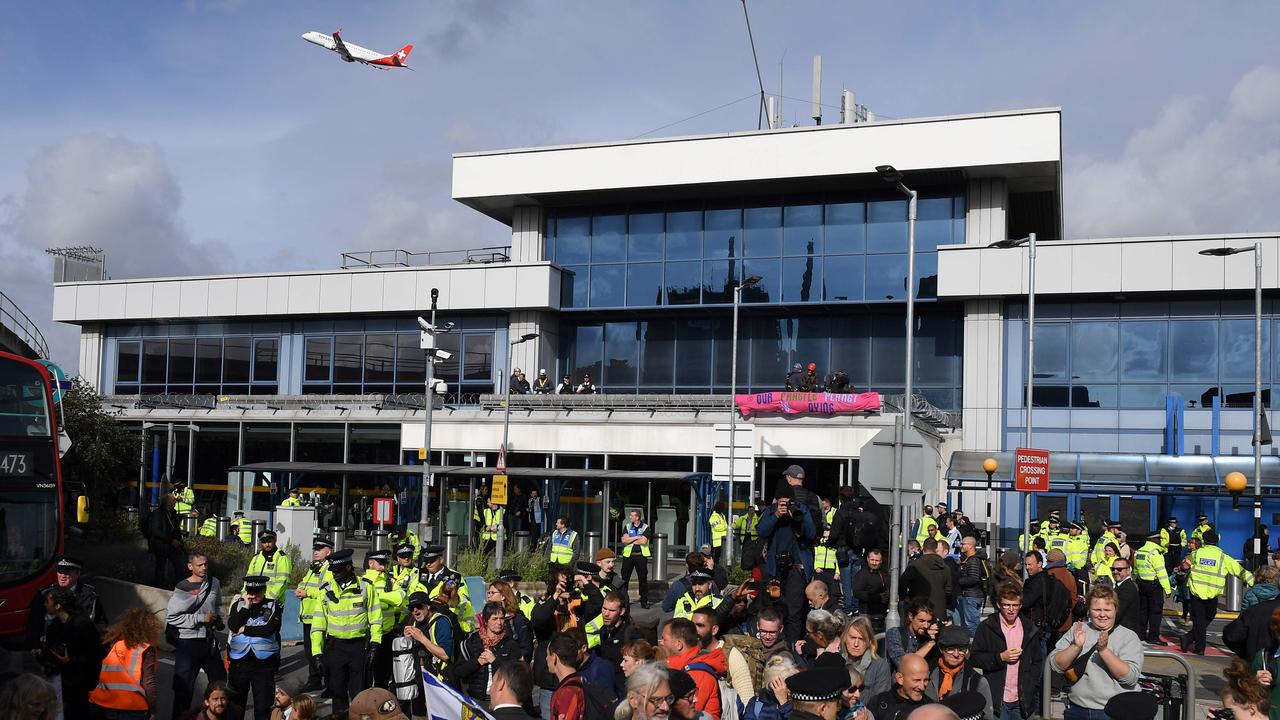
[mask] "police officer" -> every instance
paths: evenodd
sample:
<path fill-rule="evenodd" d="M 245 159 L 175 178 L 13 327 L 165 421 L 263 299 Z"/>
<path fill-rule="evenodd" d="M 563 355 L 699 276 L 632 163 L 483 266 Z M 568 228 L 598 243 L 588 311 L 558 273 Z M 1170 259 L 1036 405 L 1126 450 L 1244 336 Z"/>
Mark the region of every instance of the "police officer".
<path fill-rule="evenodd" d="M 41 589 L 35 594 L 29 607 L 26 635 L 28 648 L 33 649 L 40 647 L 40 642 L 53 618 L 45 609 L 45 595 L 59 587 L 69 590 L 76 599 L 80 607 L 99 629 L 100 634 L 107 626 L 107 618 L 94 586 L 80 581 L 84 566 L 80 559 L 63 555 L 55 565 L 55 582 Z"/>
<path fill-rule="evenodd" d="M 198 535 L 202 537 L 216 537 L 217 529 L 217 523 L 218 517 L 211 515 L 204 519 L 198 531 Z"/>
<path fill-rule="evenodd" d="M 1204 533 L 1213 527 L 1206 515 L 1201 514 L 1197 518 L 1197 522 L 1196 526 L 1193 530 L 1191 537 L 1197 540 L 1202 540 Z"/>
<path fill-rule="evenodd" d="M 456 604 L 453 608 L 462 629 L 470 633 L 475 627 L 474 613 L 468 590 L 460 574 L 446 566 L 443 545 L 428 545 L 423 548 L 421 556 L 424 568 L 420 581 L 426 588 L 430 599 L 435 600 L 446 590 L 451 590 L 450 597 L 456 598 Z"/>
<path fill-rule="evenodd" d="M 1178 528 L 1178 519 L 1174 516 L 1170 516 L 1165 527 L 1160 530 L 1159 537 L 1159 542 L 1164 550 L 1165 568 L 1166 574 L 1172 574 L 1182 560 L 1182 551 L 1187 543 L 1187 535 L 1185 529 Z"/>
<path fill-rule="evenodd" d="M 289 497 L 281 503 L 281 507 L 301 507 L 302 505 L 299 488 L 295 487 L 289 488 Z"/>
<path fill-rule="evenodd" d="M 1104 523 L 1104 531 L 1095 544 L 1090 555 L 1090 560 L 1091 564 L 1096 565 L 1102 561 L 1105 557 L 1105 549 L 1108 544 L 1114 544 L 1119 548 L 1120 543 L 1117 531 L 1120 527 L 1120 522 L 1113 520 L 1109 520 Z"/>
<path fill-rule="evenodd" d="M 835 663 L 815 662 L 811 668 L 794 674 L 786 678 L 785 683 L 791 706 L 790 719 L 795 720 L 835 720 L 842 712 L 845 692 L 851 684 L 849 671 L 844 667 L 837 667 Z M 908 712 L 902 712 L 901 717 L 905 718 Z"/>
<path fill-rule="evenodd" d="M 518 585 L 522 580 L 522 575 L 511 569 L 504 569 L 499 572 L 497 579 L 507 582 L 511 587 L 517 598 L 520 611 L 526 619 L 531 620 L 533 610 L 536 605 L 536 600 L 519 590 Z"/>
<path fill-rule="evenodd" d="M 426 592 L 426 587 L 420 582 L 420 572 L 414 564 L 415 547 L 407 542 L 401 542 L 395 549 L 395 565 L 389 568 L 394 582 L 405 598 L 416 592 Z"/>
<path fill-rule="evenodd" d="M 601 589 L 600 566 L 595 563 L 587 562 L 578 562 L 575 567 L 574 582 L 575 586 L 570 603 L 570 610 L 576 617 L 579 626 L 583 626 L 600 614 L 603 603 L 603 593 Z"/>
<path fill-rule="evenodd" d="M 252 691 L 255 720 L 269 720 L 271 716 L 275 684 L 274 677 L 280 663 L 280 629 L 284 604 L 265 597 L 271 579 L 262 575 L 245 576 L 243 595 L 233 601 L 226 622 L 230 632 L 228 644 L 229 672 L 228 681 L 236 706 L 244 708 L 247 695 Z"/>
<path fill-rule="evenodd" d="M 174 511 L 181 517 L 185 517 L 189 515 L 194 508 L 194 494 L 191 488 L 187 487 L 185 482 L 181 480 L 175 480 L 171 483 L 172 487 L 171 493 L 175 500 Z"/>
<path fill-rule="evenodd" d="M 333 583 L 324 593 L 313 617 L 311 635 L 312 655 L 322 655 L 328 674 L 328 685 L 333 697 L 333 714 L 338 717 L 346 716 L 352 698 L 366 687 L 366 668 L 373 660 L 382 641 L 382 611 L 372 587 L 357 577 L 352 564 L 353 554 L 349 548 L 330 555 L 330 569 L 333 575 Z"/>
<path fill-rule="evenodd" d="M 572 566 L 579 551 L 578 542 L 578 533 L 570 528 L 569 520 L 562 516 L 556 519 L 554 529 L 550 537 L 549 552 L 549 561 L 553 564 L 568 567 Z"/>
<path fill-rule="evenodd" d="M 1242 567 L 1236 560 L 1217 547 L 1218 537 L 1216 531 L 1210 529 L 1203 532 L 1200 539 L 1205 543 L 1192 552 L 1182 564 L 1189 570 L 1188 585 L 1192 629 L 1190 635 L 1184 635 L 1181 641 L 1181 647 L 1184 653 L 1194 645 L 1195 654 L 1203 655 L 1205 651 L 1207 626 L 1216 616 L 1219 598 L 1225 590 L 1226 578 L 1230 574 L 1240 577 L 1246 587 L 1254 583 L 1253 575 Z"/>
<path fill-rule="evenodd" d="M 385 550 L 370 550 L 366 555 L 366 569 L 361 578 L 369 587 L 380 608 L 381 635 L 388 638 L 407 598 L 388 571 L 390 560 L 389 553 Z M 378 644 L 376 655 L 373 660 L 373 668 L 372 681 L 375 686 L 384 687 L 390 681 L 391 665 L 390 642 Z"/>
<path fill-rule="evenodd" d="M 333 544 L 327 537 L 316 536 L 313 541 L 313 559 L 294 593 L 300 599 L 300 621 L 302 625 L 304 639 L 310 639 L 314 614 L 325 592 L 334 583 L 329 564 L 329 558 L 333 551 Z M 308 680 L 303 690 L 310 692 L 320 690 L 324 682 L 324 674 L 320 658 L 312 654 L 312 644 L 307 641 L 303 643 L 308 663 Z"/>
<path fill-rule="evenodd" d="M 1033 539 L 1040 535 L 1041 523 L 1040 519 L 1032 519 L 1026 532 L 1020 534 L 1018 543 L 1023 553 L 1029 552 L 1033 549 Z"/>
<path fill-rule="evenodd" d="M 831 504 L 829 500 L 824 498 L 821 502 L 825 527 L 820 532 L 814 546 L 814 579 L 823 581 L 828 586 L 830 596 L 839 596 L 840 592 L 838 552 L 839 536 L 838 529 L 834 528 L 832 524 L 837 511 Z M 936 523 L 932 528 L 936 531 Z"/>
<path fill-rule="evenodd" d="M 727 507 L 725 501 L 717 501 L 714 505 L 708 520 L 713 552 L 717 563 L 722 562 L 722 545 L 728 533 L 729 527 L 725 514 Z"/>
<path fill-rule="evenodd" d="M 240 510 L 233 511 L 233 517 L 230 524 L 231 528 L 243 545 L 250 545 L 252 542 L 252 522 L 245 515 L 244 511 Z"/>
<path fill-rule="evenodd" d="M 1056 512 L 1050 517 L 1048 534 L 1046 536 L 1046 550 L 1049 551 L 1056 549 L 1061 551 L 1066 555 L 1068 551 L 1068 546 L 1070 542 L 1070 532 L 1063 530 Z"/>
<path fill-rule="evenodd" d="M 271 530 L 260 531 L 258 538 L 262 549 L 250 559 L 246 573 L 251 576 L 265 576 L 269 578 L 269 584 L 266 592 L 267 598 L 283 605 L 285 593 L 292 573 L 292 559 L 277 547 L 277 534 Z"/>
<path fill-rule="evenodd" d="M 506 509 L 491 499 L 483 510 L 480 536 L 482 553 L 488 553 L 492 551 L 498 539 L 500 533 L 504 533 L 503 522 Z"/>
<path fill-rule="evenodd" d="M 712 575 L 704 570 L 698 569 L 688 573 L 689 588 L 676 602 L 673 618 L 680 618 L 689 619 L 695 610 L 705 607 L 714 607 L 715 599 L 711 592 Z"/>
<path fill-rule="evenodd" d="M 1129 536 L 1130 545 L 1137 548 L 1132 557 L 1132 574 L 1137 580 L 1144 622 L 1140 627 L 1140 638 L 1153 644 L 1161 644 L 1160 627 L 1163 617 L 1164 599 L 1172 593 L 1165 567 L 1164 550 L 1159 535 L 1152 533 L 1137 533 Z M 1144 537 L 1146 541 L 1138 548 L 1138 544 Z"/>
<path fill-rule="evenodd" d="M 923 544 L 925 540 L 933 536 L 934 529 L 938 526 L 933 516 L 934 507 L 930 505 L 924 505 L 921 518 L 918 521 L 916 534 L 915 538 L 919 544 Z"/>
<path fill-rule="evenodd" d="M 1073 522 L 1068 522 L 1066 527 L 1068 532 L 1067 544 L 1065 553 L 1070 570 L 1080 579 L 1080 573 L 1087 572 L 1089 549 L 1089 539 L 1084 533 L 1082 526 Z"/>
<path fill-rule="evenodd" d="M 622 570 L 623 592 L 629 595 L 629 584 L 633 573 L 638 575 L 640 600 L 641 607 L 646 609 L 650 607 L 648 595 L 648 572 L 651 555 L 650 543 L 652 538 L 652 531 L 649 525 L 643 522 L 641 512 L 637 510 L 631 510 L 629 514 L 629 522 L 622 527 L 621 541 L 623 545 L 622 552 L 623 559 Z"/>
<path fill-rule="evenodd" d="M 398 549 L 401 546 L 407 544 L 412 548 L 412 559 L 416 562 L 419 556 L 421 544 L 419 537 L 413 529 L 407 526 L 402 525 L 393 533 L 389 539 L 389 545 Z"/>

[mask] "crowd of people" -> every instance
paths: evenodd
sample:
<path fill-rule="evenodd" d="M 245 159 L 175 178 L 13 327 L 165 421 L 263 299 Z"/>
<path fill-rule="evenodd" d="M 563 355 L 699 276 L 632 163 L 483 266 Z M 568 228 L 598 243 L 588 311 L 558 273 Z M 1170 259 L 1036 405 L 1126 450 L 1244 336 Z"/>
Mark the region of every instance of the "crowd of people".
<path fill-rule="evenodd" d="M 560 383 L 556 385 L 548 375 L 546 369 L 541 369 L 537 377 L 531 383 L 526 377 L 525 373 L 519 368 L 515 368 L 509 379 L 508 390 L 511 395 L 544 394 L 595 394 L 598 390 L 588 373 L 583 374 L 579 382 L 575 384 L 568 373 L 564 374 Z"/>
<path fill-rule="evenodd" d="M 158 650 L 162 637 L 173 647 L 172 718 L 241 718 L 250 706 L 255 720 L 312 718 L 319 698 L 330 698 L 335 717 L 407 717 L 425 714 L 428 691 L 440 687 L 500 720 L 772 720 L 785 717 L 863 720 L 945 717 L 1020 720 L 1038 715 L 1045 663 L 1067 686 L 1065 720 L 1143 717 L 1146 702 L 1137 690 L 1145 643 L 1162 642 L 1159 619 L 1167 596 L 1185 585 L 1194 624 L 1182 646 L 1204 652 L 1203 618 L 1212 618 L 1228 573 L 1252 584 L 1255 577 L 1217 547 L 1216 532 L 1202 517 L 1189 539 L 1172 520 L 1160 532 L 1123 532 L 1109 521 L 1095 541 L 1084 527 L 1053 514 L 1025 530 L 1016 548 L 989 560 L 969 519 L 941 503 L 925 509 L 907 541 L 905 566 L 894 568 L 882 519 L 847 487 L 834 498 L 819 498 L 805 483 L 804 469 L 787 467 L 768 505 L 752 506 L 729 527 L 722 506 L 713 507 L 709 527 L 713 541 L 685 557 L 685 570 L 660 600 L 647 585 L 652 530 L 637 510 L 621 522 L 616 544 L 588 556 L 568 518 L 523 517 L 545 535 L 548 574 L 536 588 L 510 569 L 495 568 L 480 598 L 445 561 L 444 550 L 403 531 L 386 550 L 337 550 L 328 537 L 316 536 L 302 581 L 292 584 L 292 566 L 270 530 L 261 533 L 243 583 L 228 606 L 204 555 L 188 551 L 162 620 L 141 608 L 129 609 L 110 626 L 78 559 L 60 559 L 56 584 L 42 592 L 31 610 L 27 639 L 54 700 L 27 700 L 35 707 L 60 707 L 64 717 L 142 720 L 156 715 Z M 1254 589 L 1252 613 L 1269 612 L 1267 638 L 1223 695 L 1241 718 L 1268 713 L 1276 686 L 1273 663 L 1280 636 L 1280 585 L 1270 593 Z M 300 687 L 279 679 L 282 624 L 289 592 L 298 597 L 308 678 Z M 502 507 L 485 499 L 477 521 L 481 543 L 507 530 Z M 738 533 L 746 579 L 732 584 L 722 556 L 724 536 Z M 45 687 L 27 679 L 9 682 L 5 691 L 35 698 Z M 898 574 L 900 622 L 889 622 L 891 573 Z M 1280 581 L 1280 554 L 1275 567 L 1258 568 L 1259 586 Z M 196 698 L 197 678 L 204 672 L 208 688 Z"/>

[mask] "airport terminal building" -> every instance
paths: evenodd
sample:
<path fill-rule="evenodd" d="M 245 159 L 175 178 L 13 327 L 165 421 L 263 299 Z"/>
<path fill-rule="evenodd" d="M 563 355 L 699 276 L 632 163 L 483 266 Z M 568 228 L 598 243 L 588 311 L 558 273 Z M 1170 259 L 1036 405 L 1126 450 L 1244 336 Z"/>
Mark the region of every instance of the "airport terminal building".
<path fill-rule="evenodd" d="M 433 516 L 444 500 L 450 529 L 466 530 L 469 499 L 494 469 L 504 434 L 503 390 L 510 367 L 595 383 L 597 395 L 519 397 L 510 404 L 507 465 L 516 484 L 548 493 L 579 528 L 607 531 L 611 508 L 643 507 L 678 548 L 693 543 L 689 508 L 700 503 L 691 472 L 727 478 L 735 286 L 746 277 L 761 278 L 741 291 L 736 374 L 738 393 L 778 391 L 793 363 L 815 363 L 821 375 L 843 369 L 857 392 L 876 391 L 886 399 L 880 412 L 752 416 L 738 421 L 735 475 L 768 499 L 784 467 L 800 463 L 821 495 L 851 484 L 880 499 L 892 481 L 895 424 L 902 416 L 907 292 L 915 293 L 914 401 L 903 466 L 911 502 L 948 500 L 1010 543 L 1020 524 L 1020 495 L 1010 490 L 1011 453 L 1025 438 L 1028 252 L 988 247 L 996 241 L 1037 234 L 1034 446 L 1051 450 L 1051 492 L 1030 500 L 1037 515 L 1055 507 L 1096 524 L 1106 516 L 1149 528 L 1173 512 L 1188 526 L 1201 511 L 1220 523 L 1232 553 L 1251 523 L 1222 489 L 1222 476 L 1239 468 L 1252 478 L 1253 257 L 1204 257 L 1200 249 L 1260 245 L 1265 291 L 1280 283 L 1280 235 L 1063 239 L 1061 110 L 1048 109 L 459 154 L 453 160 L 453 199 L 511 228 L 510 246 L 444 253 L 350 252 L 334 270 L 56 283 L 53 319 L 80 326 L 80 373 L 104 392 L 107 409 L 146 428 L 149 458 L 140 481 L 191 477 L 205 511 L 270 508 L 290 484 L 315 493 L 328 520 L 367 531 L 370 498 L 393 494 L 406 520 L 417 520 L 422 479 L 401 466 L 418 463 L 423 440 L 425 362 L 415 317 L 429 314 L 431 289 L 439 290 L 438 320 L 455 326 L 438 341 L 452 356 L 434 368 L 449 388 L 434 416 L 429 455 L 446 490 L 428 493 Z M 891 163 L 918 194 L 914 277 L 908 278 L 908 201 L 874 169 Z M 1280 359 L 1272 344 L 1273 298 L 1263 307 L 1264 406 Z M 1262 483 L 1274 487 L 1280 463 L 1267 445 Z M 980 467 L 987 456 L 1001 463 L 991 479 Z"/>

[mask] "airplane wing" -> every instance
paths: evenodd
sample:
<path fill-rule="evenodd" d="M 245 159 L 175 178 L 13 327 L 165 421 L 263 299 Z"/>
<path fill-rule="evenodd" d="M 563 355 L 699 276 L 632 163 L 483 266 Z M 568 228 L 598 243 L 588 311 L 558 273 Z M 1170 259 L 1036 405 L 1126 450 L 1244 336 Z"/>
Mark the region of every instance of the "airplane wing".
<path fill-rule="evenodd" d="M 336 31 L 332 34 L 332 38 L 335 44 L 335 51 L 339 53 L 345 62 L 352 62 L 357 60 L 350 52 L 340 37 L 340 31 Z"/>

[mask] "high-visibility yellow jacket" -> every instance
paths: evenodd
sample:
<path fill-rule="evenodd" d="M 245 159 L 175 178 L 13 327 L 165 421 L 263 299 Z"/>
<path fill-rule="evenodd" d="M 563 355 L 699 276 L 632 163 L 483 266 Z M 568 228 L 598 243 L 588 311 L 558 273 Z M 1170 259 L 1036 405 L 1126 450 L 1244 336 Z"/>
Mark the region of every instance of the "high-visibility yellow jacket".
<path fill-rule="evenodd" d="M 1067 551 L 1066 551 L 1068 563 L 1073 570 L 1077 570 L 1085 568 L 1088 562 L 1089 549 L 1088 538 L 1082 534 L 1078 536 L 1068 536 Z"/>
<path fill-rule="evenodd" d="M 181 490 L 174 490 L 172 494 L 176 501 L 174 508 L 179 517 L 186 517 L 192 510 L 194 506 L 194 495 L 193 490 L 189 487 L 185 487 Z"/>
<path fill-rule="evenodd" d="M 624 558 L 629 557 L 638 549 L 639 553 L 646 558 L 651 557 L 651 551 L 648 543 L 638 544 L 634 542 L 623 545 L 622 554 Z M 649 527 L 646 523 L 642 523 L 636 527 L 628 523 L 623 528 L 622 533 L 624 537 L 644 537 Z"/>
<path fill-rule="evenodd" d="M 933 517 L 926 515 L 922 515 L 918 522 L 916 537 L 915 539 L 921 544 L 932 535 L 932 528 L 936 528 L 937 524 Z"/>
<path fill-rule="evenodd" d="M 264 552 L 260 551 L 250 559 L 246 573 L 247 576 L 261 575 L 268 577 L 268 582 L 265 597 L 282 603 L 293 569 L 291 558 L 281 550 L 277 549 L 273 553 L 271 558 L 267 558 Z"/>
<path fill-rule="evenodd" d="M 1115 544 L 1119 546 L 1119 538 L 1109 531 L 1102 534 L 1094 546 L 1089 559 L 1096 564 L 1105 556 L 1105 548 L 1107 544 Z"/>
<path fill-rule="evenodd" d="M 371 587 L 380 607 L 382 631 L 384 635 L 390 633 L 397 620 L 401 616 L 407 597 L 388 572 L 371 569 L 367 569 L 360 579 Z"/>
<path fill-rule="evenodd" d="M 1133 573 L 1139 581 L 1158 582 L 1167 596 L 1172 592 L 1164 562 L 1164 551 L 1159 542 L 1147 540 L 1142 547 L 1135 551 L 1133 555 Z"/>
<path fill-rule="evenodd" d="M 721 513 L 712 511 L 709 518 L 709 523 L 711 535 L 711 543 L 714 548 L 719 548 L 722 544 L 728 532 L 728 526 L 726 518 Z"/>
<path fill-rule="evenodd" d="M 383 621 L 381 608 L 372 586 L 354 575 L 343 584 L 336 581 L 326 589 L 312 619 L 311 643 L 313 656 L 322 654 L 325 636 L 341 639 L 369 638 L 372 642 L 381 643 L 383 635 Z"/>
<path fill-rule="evenodd" d="M 325 591 L 333 585 L 334 579 L 327 560 L 311 563 L 299 584 L 299 589 L 303 590 L 305 594 L 300 603 L 300 623 L 305 624 L 311 624 L 314 613 L 322 598 Z"/>
<path fill-rule="evenodd" d="M 199 528 L 198 535 L 205 537 L 216 537 L 217 522 L 217 518 L 211 516 L 205 519 Z"/>
<path fill-rule="evenodd" d="M 505 508 L 501 507 L 495 509 L 486 507 L 483 511 L 483 523 L 480 537 L 482 541 L 496 542 L 498 535 L 501 531 Z"/>
<path fill-rule="evenodd" d="M 281 507 L 301 507 L 302 505 L 301 499 L 290 496 L 281 503 Z"/>
<path fill-rule="evenodd" d="M 712 607 L 715 599 L 710 593 L 696 599 L 692 596 L 692 591 L 688 591 L 677 600 L 673 615 L 673 618 L 683 618 L 687 619 L 691 617 L 694 611 L 704 607 Z"/>
<path fill-rule="evenodd" d="M 1178 539 L 1177 545 L 1181 548 L 1187 546 L 1187 535 L 1185 529 L 1179 528 L 1175 533 L 1171 533 L 1167 527 L 1160 530 L 1160 544 L 1165 550 L 1169 549 L 1171 541 L 1174 537 Z"/>
<path fill-rule="evenodd" d="M 1196 597 L 1207 600 L 1218 597 L 1225 592 L 1226 579 L 1227 575 L 1235 575 L 1241 578 L 1246 587 L 1254 584 L 1254 576 L 1242 567 L 1237 561 L 1216 546 L 1208 545 L 1196 549 L 1189 557 L 1190 571 L 1188 578 L 1188 590 Z"/>
<path fill-rule="evenodd" d="M 1211 524 L 1205 523 L 1196 526 L 1193 531 L 1191 537 L 1199 541 L 1203 539 L 1203 534 L 1212 528 Z"/>

